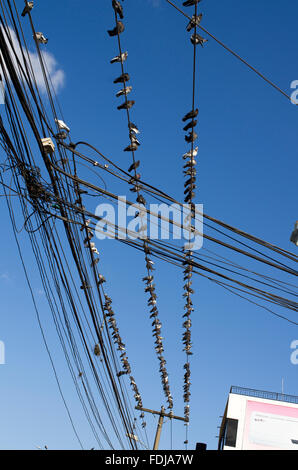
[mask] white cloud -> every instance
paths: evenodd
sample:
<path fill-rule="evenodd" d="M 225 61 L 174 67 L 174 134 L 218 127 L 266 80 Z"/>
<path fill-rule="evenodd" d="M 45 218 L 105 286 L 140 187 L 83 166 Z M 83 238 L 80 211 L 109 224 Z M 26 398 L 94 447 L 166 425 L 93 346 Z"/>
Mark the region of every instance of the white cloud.
<path fill-rule="evenodd" d="M 65 74 L 63 70 L 58 68 L 58 64 L 53 54 L 46 51 L 42 51 L 42 53 L 47 70 L 53 84 L 56 93 L 62 88 L 65 82 Z M 32 66 L 36 80 L 38 86 L 43 93 L 47 92 L 46 91 L 46 87 L 43 76 L 42 70 L 40 65 L 39 58 L 37 52 L 33 52 L 29 50 L 29 55 Z M 15 33 L 10 27 L 9 29 L 9 33 L 11 37 L 12 43 L 18 57 L 23 67 L 24 64 L 22 56 L 22 52 Z M 27 53 L 24 49 L 24 56 L 27 57 Z M 11 50 L 11 56 L 14 58 L 15 56 Z M 15 64 L 16 66 L 16 61 L 14 59 Z M 5 37 L 6 37 L 5 31 L 4 33 Z"/>
<path fill-rule="evenodd" d="M 1 274 L 0 275 L 0 280 L 2 280 L 9 281 L 10 279 L 9 275 L 5 273 Z"/>

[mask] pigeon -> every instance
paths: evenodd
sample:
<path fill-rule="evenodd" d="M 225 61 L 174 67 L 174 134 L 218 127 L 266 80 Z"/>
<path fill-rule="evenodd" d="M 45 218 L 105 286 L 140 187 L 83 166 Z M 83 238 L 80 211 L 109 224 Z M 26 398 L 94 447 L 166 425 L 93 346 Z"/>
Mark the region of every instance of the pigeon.
<path fill-rule="evenodd" d="M 193 120 L 187 124 L 183 129 L 185 132 L 192 128 L 196 127 L 196 126 L 198 122 L 197 120 Z"/>
<path fill-rule="evenodd" d="M 140 132 L 135 124 L 134 124 L 130 122 L 128 128 L 129 126 L 130 131 L 134 132 L 135 134 L 139 134 Z"/>
<path fill-rule="evenodd" d="M 80 286 L 81 291 L 82 290 L 86 290 L 91 288 L 91 286 L 90 286 L 86 283 L 84 281 L 83 285 Z"/>
<path fill-rule="evenodd" d="M 189 119 L 192 119 L 197 117 L 199 111 L 198 110 L 198 109 L 194 110 L 193 110 L 188 113 L 183 117 L 182 121 L 185 122 Z"/>
<path fill-rule="evenodd" d="M 296 221 L 294 230 L 291 235 L 290 241 L 294 243 L 297 247 L 298 245 L 298 221 Z"/>
<path fill-rule="evenodd" d="M 114 82 L 115 84 L 120 83 L 124 83 L 130 80 L 130 77 L 128 73 L 125 73 L 123 74 L 114 80 Z"/>
<path fill-rule="evenodd" d="M 66 132 L 70 132 L 70 128 L 61 120 L 57 119 L 55 119 L 55 121 L 57 124 L 60 130 L 65 130 Z"/>
<path fill-rule="evenodd" d="M 137 162 L 135 162 L 129 167 L 128 172 L 130 172 L 137 169 L 139 167 L 140 163 L 139 159 Z"/>
<path fill-rule="evenodd" d="M 55 135 L 55 138 L 58 140 L 66 140 L 68 136 L 68 134 L 66 132 L 62 131 L 60 132 L 59 133 Z"/>
<path fill-rule="evenodd" d="M 190 189 L 193 190 L 197 188 L 197 186 L 193 184 L 192 183 L 191 188 L 186 188 L 184 192 L 185 196 L 190 190 Z"/>
<path fill-rule="evenodd" d="M 25 15 L 27 14 L 32 10 L 34 6 L 34 2 L 32 1 L 29 2 L 28 1 L 21 15 L 23 17 L 27 16 Z"/>
<path fill-rule="evenodd" d="M 122 54 L 115 57 L 111 59 L 110 63 L 112 64 L 114 63 L 121 62 L 121 63 L 125 62 L 128 56 L 128 52 L 127 51 L 123 53 Z"/>
<path fill-rule="evenodd" d="M 192 18 L 188 24 L 186 29 L 187 29 L 188 32 L 190 32 L 192 28 L 199 25 L 202 19 L 203 15 L 204 14 L 200 14 L 200 15 L 196 17 L 197 16 L 193 15 Z"/>
<path fill-rule="evenodd" d="M 44 33 L 38 32 L 35 33 L 35 38 L 38 42 L 42 44 L 46 44 L 48 43 L 48 39 L 42 34 Z"/>
<path fill-rule="evenodd" d="M 132 90 L 132 86 L 127 86 L 129 87 L 126 87 L 122 89 L 116 93 L 116 97 L 119 97 L 124 95 L 127 96 Z"/>
<path fill-rule="evenodd" d="M 193 34 L 191 37 L 191 43 L 194 45 L 196 45 L 200 44 L 203 48 L 204 43 L 208 42 L 208 40 L 204 38 L 197 34 Z"/>
<path fill-rule="evenodd" d="M 136 185 L 131 188 L 130 189 L 131 192 L 139 192 L 141 188 L 138 186 Z"/>
<path fill-rule="evenodd" d="M 197 164 L 196 160 L 192 159 L 184 165 L 184 168 L 186 168 L 194 166 Z"/>
<path fill-rule="evenodd" d="M 189 184 L 194 184 L 196 181 L 196 179 L 192 177 L 186 181 L 184 185 L 184 187 L 191 185 Z"/>
<path fill-rule="evenodd" d="M 134 134 L 131 133 L 130 136 L 132 142 L 138 146 L 139 146 L 141 145 L 137 138 Z"/>
<path fill-rule="evenodd" d="M 196 148 L 187 153 L 183 155 L 183 158 L 184 160 L 188 158 L 195 157 L 197 156 L 198 151 L 198 147 L 196 147 Z"/>
<path fill-rule="evenodd" d="M 197 173 L 195 168 L 190 168 L 188 169 L 183 172 L 185 174 L 183 175 L 190 176 L 196 176 L 196 172 Z"/>
<path fill-rule="evenodd" d="M 103 275 L 100 274 L 99 276 L 99 280 L 98 283 L 101 284 L 105 283 L 106 281 L 106 280 Z"/>
<path fill-rule="evenodd" d="M 132 107 L 135 103 L 135 101 L 133 100 L 129 100 L 131 101 L 128 101 L 117 107 L 118 110 L 122 110 L 123 109 L 128 110 L 132 108 Z"/>
<path fill-rule="evenodd" d="M 125 152 L 136 151 L 138 148 L 137 144 L 133 143 L 132 144 L 125 148 L 124 150 Z"/>
<path fill-rule="evenodd" d="M 120 18 L 123 19 L 124 17 L 123 12 L 123 8 L 119 1 L 117 0 L 112 0 L 112 6 L 115 11 L 115 13 L 119 14 Z"/>
<path fill-rule="evenodd" d="M 116 36 L 122 33 L 125 29 L 124 24 L 120 21 L 118 21 L 117 24 L 113 30 L 109 30 L 107 31 L 110 37 Z"/>
<path fill-rule="evenodd" d="M 97 356 L 101 355 L 100 354 L 100 349 L 99 344 L 96 344 L 94 348 L 94 354 Z"/>
<path fill-rule="evenodd" d="M 185 136 L 185 140 L 187 143 L 191 143 L 195 142 L 195 141 L 198 137 L 198 135 L 194 131 L 189 134 L 190 135 Z"/>
<path fill-rule="evenodd" d="M 187 195 L 189 196 L 186 196 L 185 200 L 184 198 L 185 203 L 189 202 L 190 200 L 194 199 L 195 195 L 196 194 L 192 192 Z"/>
<path fill-rule="evenodd" d="M 146 205 L 146 201 L 144 197 L 142 195 L 138 195 L 137 199 L 136 199 L 138 203 L 139 203 L 145 206 Z"/>
<path fill-rule="evenodd" d="M 196 4 L 200 3 L 201 0 L 186 0 L 183 4 L 183 6 L 189 6 L 198 5 Z"/>

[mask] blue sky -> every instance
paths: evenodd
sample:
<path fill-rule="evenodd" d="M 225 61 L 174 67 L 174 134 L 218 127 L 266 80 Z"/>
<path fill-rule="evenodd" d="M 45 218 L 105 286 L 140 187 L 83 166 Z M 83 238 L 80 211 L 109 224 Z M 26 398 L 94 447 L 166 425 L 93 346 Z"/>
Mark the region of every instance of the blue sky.
<path fill-rule="evenodd" d="M 205 48 L 199 50 L 197 102 L 200 109 L 199 128 L 198 202 L 203 204 L 207 213 L 291 251 L 289 237 L 297 216 L 297 143 L 298 115 L 295 107 L 210 39 Z M 190 449 L 198 442 L 207 442 L 209 448 L 216 449 L 216 437 L 230 386 L 237 385 L 280 392 L 283 377 L 286 393 L 298 395 L 298 367 L 290 363 L 290 343 L 298 337 L 297 329 L 198 277 L 194 281 L 196 309 L 193 324 L 194 355 L 192 361 L 192 421 L 189 431 Z M 143 178 L 181 200 L 183 195 L 182 156 L 186 149 L 180 118 L 191 108 L 192 80 L 192 49 L 185 29 L 186 20 L 163 0 L 134 0 L 124 2 L 126 31 L 122 35 L 123 46 L 128 51 L 127 70 L 131 76 L 136 103 L 132 115 L 142 132 L 139 154 Z M 50 38 L 46 49 L 56 60 L 56 69 L 64 72 L 64 84 L 59 90 L 59 100 L 74 141 L 85 140 L 95 145 L 126 170 L 130 164 L 130 157 L 122 152 L 128 143 L 127 126 L 124 113 L 117 111 L 116 88 L 112 80 L 121 73 L 118 65 L 110 65 L 109 60 L 117 54 L 116 39 L 109 38 L 106 31 L 113 27 L 114 19 L 110 1 L 86 2 L 67 0 L 58 3 L 46 1 L 36 3 L 33 14 L 36 29 Z M 32 449 L 36 445 L 48 445 L 51 449 L 78 448 L 61 401 L 37 323 L 31 300 L 16 249 L 4 199 L 0 198 L 2 224 L 1 239 L 2 249 L 0 279 L 1 308 L 0 339 L 6 344 L 6 365 L 0 366 L 1 401 L 0 411 L 2 430 L 0 444 L 1 449 Z M 291 81 L 298 79 L 298 35 L 296 22 L 298 5 L 289 0 L 282 2 L 262 0 L 217 2 L 205 0 L 200 5 L 204 17 L 202 25 L 289 93 Z M 119 315 L 118 321 L 143 398 L 144 407 L 159 409 L 162 403 L 157 361 L 154 355 L 143 287 L 144 263 L 142 256 L 116 242 L 103 241 L 100 247 L 103 272 L 109 281 L 108 287 Z M 183 356 L 180 343 L 183 306 L 181 272 L 159 262 L 156 271 L 156 282 L 171 383 L 174 394 L 176 414 L 183 414 L 182 392 Z M 20 233 L 22 248 L 39 302 L 46 334 L 54 354 L 63 389 L 85 446 L 90 449 L 95 443 L 81 412 L 58 342 L 26 236 Z M 174 448 L 183 448 L 184 425 L 174 423 Z M 170 425 L 166 422 L 161 443 L 162 449 L 170 446 Z M 152 442 L 157 420 L 148 416 L 149 435 Z M 116 186 L 107 180 L 109 190 L 116 192 Z M 24 20 L 25 31 L 30 38 L 27 20 Z M 24 2 L 17 0 L 21 10 Z"/>

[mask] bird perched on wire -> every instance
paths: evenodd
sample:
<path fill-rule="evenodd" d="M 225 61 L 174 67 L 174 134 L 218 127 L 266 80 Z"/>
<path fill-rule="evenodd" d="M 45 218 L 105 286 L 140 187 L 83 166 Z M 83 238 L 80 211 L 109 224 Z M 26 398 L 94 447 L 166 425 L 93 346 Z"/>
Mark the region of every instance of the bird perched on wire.
<path fill-rule="evenodd" d="M 110 63 L 113 64 L 113 63 L 122 62 L 122 63 L 125 62 L 128 56 L 128 52 L 127 51 L 123 53 L 122 54 L 115 57 L 111 59 Z"/>
<path fill-rule="evenodd" d="M 208 40 L 197 34 L 193 34 L 191 37 L 191 41 L 193 45 L 201 45 L 203 48 L 204 43 L 208 42 Z"/>
<path fill-rule="evenodd" d="M 130 172 L 137 169 L 139 167 L 140 163 L 139 159 L 137 162 L 135 162 L 129 167 L 128 172 Z"/>
<path fill-rule="evenodd" d="M 27 2 L 25 7 L 21 15 L 23 17 L 24 17 L 32 10 L 34 6 L 34 2 L 32 1 L 28 2 Z"/>
<path fill-rule="evenodd" d="M 48 39 L 42 34 L 44 33 L 38 32 L 35 33 L 35 38 L 38 42 L 42 44 L 46 44 L 48 43 Z"/>
<path fill-rule="evenodd" d="M 128 128 L 129 126 L 130 131 L 134 132 L 135 134 L 139 134 L 140 132 L 136 125 L 135 124 L 130 122 Z"/>
<path fill-rule="evenodd" d="M 117 0 L 112 0 L 112 6 L 115 11 L 115 13 L 119 14 L 120 18 L 123 19 L 124 17 L 123 12 L 123 8 L 119 1 Z"/>
<path fill-rule="evenodd" d="M 192 18 L 188 24 L 186 29 L 189 33 L 194 27 L 199 25 L 202 19 L 203 15 L 202 12 L 201 14 L 197 16 L 195 15 L 192 16 Z"/>
<path fill-rule="evenodd" d="M 186 0 L 183 4 L 183 6 L 191 6 L 196 5 L 202 1 L 200 0 Z"/>
<path fill-rule="evenodd" d="M 66 140 L 68 136 L 68 133 L 64 132 L 66 131 L 62 131 L 58 133 L 55 136 L 56 139 L 59 140 Z"/>
<path fill-rule="evenodd" d="M 130 133 L 130 136 L 132 143 L 137 144 L 135 145 L 139 146 L 141 145 L 139 141 L 136 136 L 132 133 Z"/>
<path fill-rule="evenodd" d="M 190 135 L 185 136 L 185 139 L 187 143 L 191 143 L 195 142 L 195 141 L 198 137 L 198 135 L 194 131 L 189 134 Z"/>
<path fill-rule="evenodd" d="M 136 143 L 132 143 L 132 144 L 125 148 L 124 151 L 127 152 L 131 151 L 135 151 L 139 148 L 138 147 Z"/>
<path fill-rule="evenodd" d="M 140 204 L 144 205 L 144 206 L 146 205 L 146 201 L 144 197 L 143 196 L 139 194 L 137 198 L 136 197 L 136 201 Z"/>
<path fill-rule="evenodd" d="M 197 120 L 193 120 L 187 124 L 183 129 L 185 132 L 192 128 L 196 127 L 196 126 L 198 122 Z"/>
<path fill-rule="evenodd" d="M 188 158 L 195 157 L 197 156 L 198 152 L 198 147 L 194 148 L 196 149 L 191 150 L 187 153 L 184 154 L 183 157 L 184 160 Z"/>
<path fill-rule="evenodd" d="M 60 130 L 63 130 L 69 133 L 70 132 L 70 128 L 64 123 L 64 121 L 57 119 L 55 119 L 55 121 L 58 126 Z"/>
<path fill-rule="evenodd" d="M 298 245 L 298 221 L 296 221 L 294 230 L 291 235 L 290 241 L 294 243 L 297 247 Z"/>
<path fill-rule="evenodd" d="M 189 119 L 193 119 L 197 117 L 199 111 L 198 110 L 198 109 L 194 110 L 193 110 L 188 113 L 183 117 L 182 121 L 185 122 Z"/>
<path fill-rule="evenodd" d="M 132 90 L 132 86 L 127 86 L 129 87 L 126 87 L 120 90 L 116 93 L 116 97 L 119 97 L 124 95 L 127 96 Z"/>
<path fill-rule="evenodd" d="M 128 101 L 124 103 L 123 104 L 118 106 L 117 109 L 120 110 L 124 109 L 127 110 L 131 109 L 134 104 L 135 104 L 135 101 L 133 100 L 129 100 L 131 101 Z"/>
<path fill-rule="evenodd" d="M 96 344 L 94 348 L 94 353 L 96 356 L 100 356 L 100 349 L 99 344 Z"/>
<path fill-rule="evenodd" d="M 186 187 L 190 185 L 195 183 L 196 181 L 196 179 L 192 177 L 186 181 L 184 185 L 184 187 Z"/>
<path fill-rule="evenodd" d="M 117 77 L 114 81 L 115 84 L 120 83 L 124 83 L 130 80 L 130 77 L 128 73 L 123 73 L 121 76 Z"/>
<path fill-rule="evenodd" d="M 110 37 L 117 36 L 119 34 L 123 33 L 125 29 L 124 24 L 120 21 L 118 21 L 117 24 L 113 30 L 109 30 L 107 31 Z"/>

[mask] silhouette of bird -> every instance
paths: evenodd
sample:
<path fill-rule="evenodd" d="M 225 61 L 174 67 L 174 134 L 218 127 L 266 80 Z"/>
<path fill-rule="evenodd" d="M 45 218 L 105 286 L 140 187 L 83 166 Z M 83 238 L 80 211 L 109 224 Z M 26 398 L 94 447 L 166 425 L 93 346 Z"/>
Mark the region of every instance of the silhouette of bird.
<path fill-rule="evenodd" d="M 188 120 L 188 119 L 192 119 L 197 117 L 199 111 L 198 110 L 198 109 L 194 110 L 193 110 L 188 113 L 183 117 L 182 121 L 184 122 Z"/>
<path fill-rule="evenodd" d="M 124 83 L 130 80 L 130 77 L 128 73 L 125 73 L 115 79 L 114 82 L 115 84 L 120 83 Z"/>
<path fill-rule="evenodd" d="M 188 192 L 191 190 L 195 190 L 197 187 L 196 185 L 192 184 L 191 186 L 185 189 L 184 193 L 185 195 L 189 193 Z"/>
<path fill-rule="evenodd" d="M 114 29 L 110 30 L 107 31 L 110 37 L 117 36 L 117 35 L 123 33 L 125 29 L 124 24 L 120 21 L 118 21 L 117 24 Z"/>
<path fill-rule="evenodd" d="M 146 201 L 144 197 L 142 195 L 138 195 L 137 200 L 136 198 L 137 202 L 138 202 L 143 205 L 145 206 L 146 205 Z"/>
<path fill-rule="evenodd" d="M 122 62 L 122 63 L 125 62 L 128 56 L 128 52 L 127 51 L 123 53 L 122 54 L 115 57 L 111 59 L 110 63 L 113 64 L 113 63 Z"/>
<path fill-rule="evenodd" d="M 197 34 L 193 34 L 191 37 L 191 41 L 193 45 L 201 45 L 203 48 L 204 43 L 208 42 L 208 40 Z"/>
<path fill-rule="evenodd" d="M 135 101 L 133 100 L 129 100 L 131 101 L 128 101 L 117 107 L 118 110 L 122 110 L 123 109 L 128 110 L 132 108 L 132 107 L 135 103 Z"/>
<path fill-rule="evenodd" d="M 62 131 L 60 132 L 56 134 L 55 133 L 55 138 L 58 140 L 66 140 L 68 136 L 68 134 L 66 132 Z"/>
<path fill-rule="evenodd" d="M 202 13 L 196 17 L 197 16 L 193 15 L 192 18 L 188 24 L 186 29 L 187 29 L 188 32 L 190 32 L 192 28 L 199 25 L 202 19 L 203 15 Z"/>
<path fill-rule="evenodd" d="M 191 192 L 192 193 L 188 194 L 184 200 L 186 203 L 193 199 L 194 199 L 195 195 L 195 193 Z"/>
<path fill-rule="evenodd" d="M 139 167 L 140 163 L 139 159 L 137 162 L 135 162 L 129 167 L 128 172 L 130 172 L 137 169 Z"/>
<path fill-rule="evenodd" d="M 136 151 L 138 148 L 137 144 L 133 143 L 132 144 L 125 148 L 124 150 L 125 152 Z"/>
<path fill-rule="evenodd" d="M 192 177 L 190 178 L 186 181 L 184 185 L 185 187 L 193 183 L 195 183 L 196 179 Z"/>
<path fill-rule="evenodd" d="M 198 122 L 197 120 L 193 120 L 187 124 L 183 129 L 185 132 L 192 128 L 196 127 L 196 126 Z"/>
<path fill-rule="evenodd" d="M 297 247 L 298 245 L 298 221 L 296 221 L 294 230 L 291 235 L 290 241 L 294 243 Z"/>
<path fill-rule="evenodd" d="M 23 17 L 27 16 L 25 15 L 27 14 L 32 10 L 34 6 L 34 2 L 32 1 L 29 2 L 28 1 L 21 15 Z"/>
<path fill-rule="evenodd" d="M 116 13 L 118 13 L 121 19 L 125 18 L 124 17 L 123 12 L 123 8 L 119 1 L 115 0 L 112 1 L 112 6 Z"/>
<path fill-rule="evenodd" d="M 198 137 L 198 135 L 194 131 L 189 134 L 190 135 L 185 136 L 185 139 L 187 143 L 191 143 L 195 142 L 195 141 Z"/>
<path fill-rule="evenodd" d="M 132 86 L 127 86 L 129 87 L 126 87 L 122 89 L 116 93 L 116 97 L 121 97 L 119 96 L 128 95 L 132 90 Z"/>

